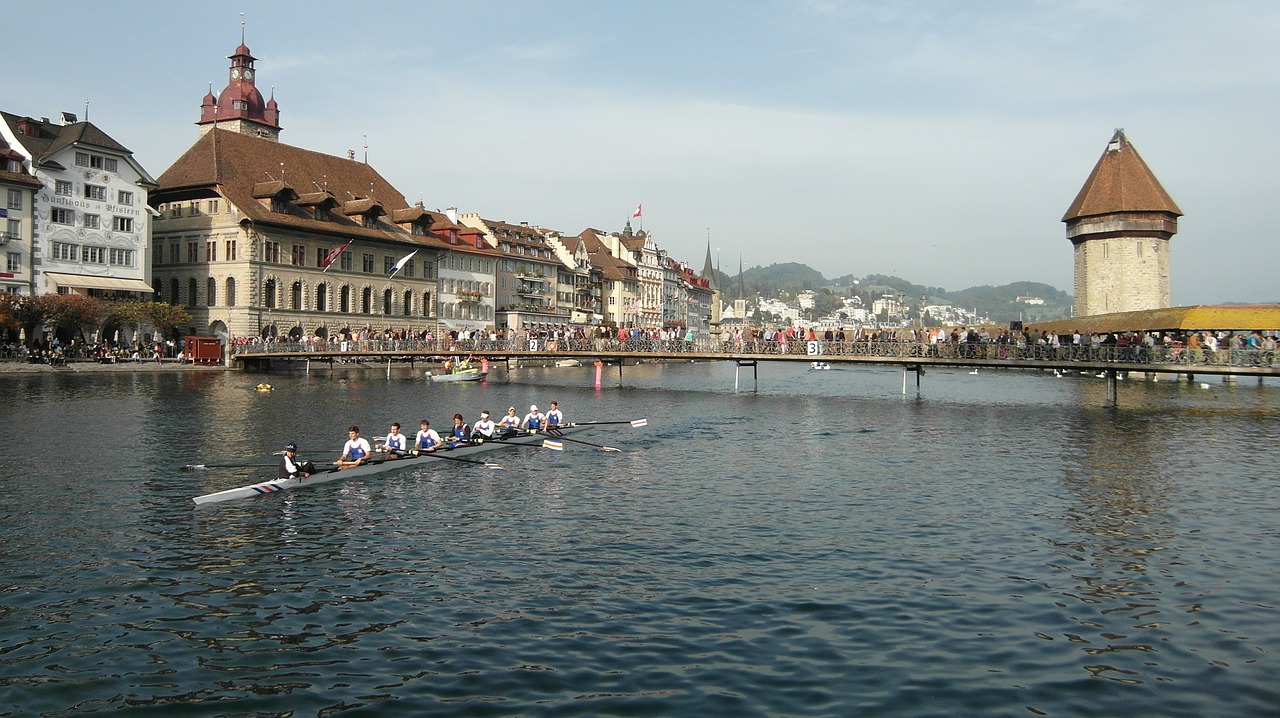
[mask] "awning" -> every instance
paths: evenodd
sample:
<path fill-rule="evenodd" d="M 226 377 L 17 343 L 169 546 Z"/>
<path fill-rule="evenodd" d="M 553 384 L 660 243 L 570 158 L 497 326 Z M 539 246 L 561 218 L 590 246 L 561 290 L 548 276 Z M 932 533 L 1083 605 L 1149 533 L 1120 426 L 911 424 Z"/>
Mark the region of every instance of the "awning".
<path fill-rule="evenodd" d="M 71 287 L 89 289 L 108 289 L 151 293 L 155 290 L 142 280 L 67 274 L 63 273 L 47 272 L 44 275 L 61 287 Z"/>

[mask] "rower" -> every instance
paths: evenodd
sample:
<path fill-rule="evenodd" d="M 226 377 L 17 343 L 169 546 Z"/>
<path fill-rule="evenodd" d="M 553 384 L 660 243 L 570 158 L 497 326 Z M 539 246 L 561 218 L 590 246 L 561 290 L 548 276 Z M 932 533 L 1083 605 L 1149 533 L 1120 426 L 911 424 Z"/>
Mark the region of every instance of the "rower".
<path fill-rule="evenodd" d="M 506 436 L 514 435 L 518 432 L 520 425 L 520 419 L 516 413 L 516 407 L 510 407 L 507 413 L 499 420 L 498 425 Z"/>
<path fill-rule="evenodd" d="M 426 451 L 435 451 L 442 443 L 441 437 L 435 430 L 430 428 L 430 422 L 424 418 L 420 423 L 420 431 L 416 434 L 415 452 Z"/>
<path fill-rule="evenodd" d="M 459 413 L 454 415 L 454 423 L 448 434 L 448 441 L 455 446 L 462 444 L 469 443 L 470 437 L 470 426 L 465 423 L 463 416 Z"/>
<path fill-rule="evenodd" d="M 537 432 L 546 424 L 546 417 L 541 413 L 536 405 L 531 405 L 529 413 L 524 418 L 521 426 L 531 432 Z"/>
<path fill-rule="evenodd" d="M 557 401 L 551 401 L 549 410 L 545 416 L 546 420 L 546 424 L 549 431 L 554 431 L 565 424 L 563 412 L 560 411 Z"/>
<path fill-rule="evenodd" d="M 348 431 L 349 438 L 344 446 L 343 453 L 339 459 L 333 463 L 340 468 L 349 468 L 361 465 L 367 462 L 372 452 L 368 441 L 359 435 L 359 427 L 352 425 Z"/>
<path fill-rule="evenodd" d="M 407 449 L 407 438 L 400 432 L 401 427 L 398 422 L 392 422 L 390 433 L 382 441 L 381 452 L 389 454 L 386 458 L 393 458 L 401 456 L 405 454 Z"/>
<path fill-rule="evenodd" d="M 298 449 L 297 444 L 290 443 L 285 446 L 279 463 L 278 474 L 279 479 L 300 479 L 310 476 L 314 471 L 314 465 L 310 462 L 297 462 L 296 457 Z"/>
<path fill-rule="evenodd" d="M 486 410 L 481 412 L 481 418 L 472 426 L 472 440 L 477 443 L 493 439 L 498 425 L 490 419 L 490 413 Z"/>

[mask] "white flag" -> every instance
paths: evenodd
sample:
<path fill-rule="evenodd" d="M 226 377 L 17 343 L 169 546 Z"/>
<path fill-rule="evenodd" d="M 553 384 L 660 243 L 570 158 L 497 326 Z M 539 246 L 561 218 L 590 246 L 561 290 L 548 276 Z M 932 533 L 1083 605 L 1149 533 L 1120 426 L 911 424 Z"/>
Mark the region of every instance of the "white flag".
<path fill-rule="evenodd" d="M 417 250 L 414 251 L 405 256 L 396 263 L 389 275 L 389 278 L 393 278 L 416 253 Z"/>

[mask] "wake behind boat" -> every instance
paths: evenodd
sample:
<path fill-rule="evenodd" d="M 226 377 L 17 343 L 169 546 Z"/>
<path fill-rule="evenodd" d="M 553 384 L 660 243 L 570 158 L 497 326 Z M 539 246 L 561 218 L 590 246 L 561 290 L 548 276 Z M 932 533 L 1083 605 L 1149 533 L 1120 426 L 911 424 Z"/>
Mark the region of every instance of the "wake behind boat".
<path fill-rule="evenodd" d="M 429 462 L 447 463 L 458 462 L 473 463 L 471 456 L 507 447 L 542 445 L 546 439 L 567 436 L 590 429 L 590 425 L 569 425 L 558 429 L 556 433 L 523 433 L 507 439 L 496 439 L 474 444 L 466 444 L 450 449 L 441 449 L 435 452 L 423 452 L 418 456 L 409 455 L 402 458 L 378 460 L 348 469 L 326 468 L 308 477 L 279 479 L 198 496 L 192 500 L 197 504 L 215 503 L 274 493 L 285 490 L 342 479 L 368 476 L 422 465 Z M 476 459 L 474 463 L 485 464 Z"/>

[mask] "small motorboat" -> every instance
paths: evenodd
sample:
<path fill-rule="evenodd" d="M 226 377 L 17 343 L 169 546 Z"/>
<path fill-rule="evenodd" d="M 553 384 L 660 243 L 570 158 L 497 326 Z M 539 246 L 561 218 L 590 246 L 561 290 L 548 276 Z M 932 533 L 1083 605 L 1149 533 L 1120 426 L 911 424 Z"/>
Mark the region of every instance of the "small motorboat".
<path fill-rule="evenodd" d="M 429 381 L 436 382 L 457 382 L 478 381 L 483 379 L 487 376 L 487 372 L 483 372 L 479 368 L 469 367 L 471 368 L 455 369 L 446 373 L 434 374 L 429 370 L 425 372 L 425 376 Z"/>
<path fill-rule="evenodd" d="M 831 366 L 829 363 L 820 361 L 811 362 L 810 370 L 830 370 Z"/>
<path fill-rule="evenodd" d="M 581 360 L 571 358 L 569 359 L 563 359 L 555 361 L 555 366 L 563 368 L 574 367 L 578 367 L 582 365 Z"/>

